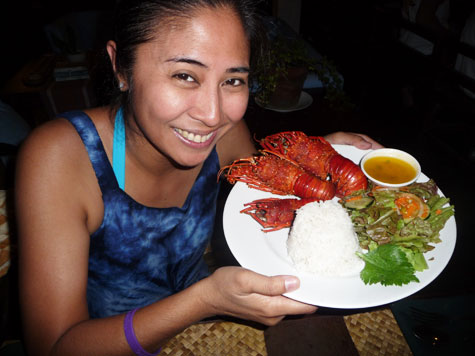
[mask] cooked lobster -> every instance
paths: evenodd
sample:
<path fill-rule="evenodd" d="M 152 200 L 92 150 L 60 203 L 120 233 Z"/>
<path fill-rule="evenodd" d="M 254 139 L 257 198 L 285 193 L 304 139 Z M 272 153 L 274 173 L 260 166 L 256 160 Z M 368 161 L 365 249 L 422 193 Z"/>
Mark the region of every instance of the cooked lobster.
<path fill-rule="evenodd" d="M 261 155 L 238 160 L 220 170 L 218 177 L 225 171 L 227 171 L 226 176 L 229 182 L 233 184 L 237 181 L 242 181 L 252 188 L 280 195 L 295 195 L 302 198 L 315 198 L 323 200 L 332 199 L 335 195 L 335 187 L 330 181 L 321 179 L 303 169 L 291 161 L 271 152 L 261 151 Z"/>
<path fill-rule="evenodd" d="M 269 151 L 277 153 L 295 162 L 305 170 L 314 174 L 322 179 L 326 179 L 328 175 L 331 181 L 335 184 L 336 194 L 339 198 L 345 196 L 359 190 L 363 190 L 367 188 L 367 179 L 359 166 L 347 158 L 342 156 L 322 137 L 317 137 L 307 136 L 305 133 L 297 131 L 291 131 L 287 132 L 283 132 L 268 136 L 260 141 L 261 146 Z"/>
<path fill-rule="evenodd" d="M 264 227 L 264 231 L 274 231 L 291 225 L 296 209 L 311 201 L 331 199 L 335 196 L 342 197 L 360 190 L 366 190 L 368 182 L 364 174 L 358 166 L 350 160 L 342 156 L 322 137 L 313 137 L 297 131 L 279 133 L 265 137 L 259 142 L 263 148 L 259 155 L 235 161 L 230 165 L 223 168 L 219 173 L 218 178 L 225 170 L 228 181 L 233 185 L 237 180 L 246 183 L 249 187 L 281 195 L 295 195 L 303 199 L 279 199 L 275 198 L 258 200 L 245 204 L 246 208 L 240 211 L 250 215 Z"/>

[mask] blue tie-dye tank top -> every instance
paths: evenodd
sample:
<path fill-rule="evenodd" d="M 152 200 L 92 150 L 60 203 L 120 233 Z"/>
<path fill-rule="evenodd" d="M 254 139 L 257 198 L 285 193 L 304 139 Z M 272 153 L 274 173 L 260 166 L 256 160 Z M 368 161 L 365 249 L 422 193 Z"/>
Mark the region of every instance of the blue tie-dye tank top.
<path fill-rule="evenodd" d="M 183 206 L 168 208 L 153 208 L 141 205 L 120 189 L 98 133 L 91 119 L 84 112 L 76 111 L 60 115 L 69 120 L 77 130 L 86 148 L 101 189 L 104 205 L 104 215 L 101 227 L 91 235 L 88 272 L 87 299 L 90 316 L 94 318 L 114 315 L 147 305 L 182 290 L 208 275 L 208 269 L 203 259 L 203 255 L 212 234 L 216 209 L 216 202 L 219 185 L 216 181 L 216 175 L 219 169 L 219 161 L 215 148 L 206 160 Z"/>

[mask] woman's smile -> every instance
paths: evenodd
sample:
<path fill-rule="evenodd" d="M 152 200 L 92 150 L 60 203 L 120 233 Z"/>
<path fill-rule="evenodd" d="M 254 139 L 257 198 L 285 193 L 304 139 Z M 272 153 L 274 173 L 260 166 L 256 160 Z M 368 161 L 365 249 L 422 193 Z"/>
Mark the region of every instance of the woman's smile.
<path fill-rule="evenodd" d="M 207 134 L 201 134 L 195 133 L 185 130 L 178 128 L 174 129 L 177 134 L 177 136 L 187 144 L 194 144 L 194 145 L 198 144 L 200 147 L 207 146 L 213 142 L 214 138 L 216 135 L 216 131 L 211 132 Z"/>

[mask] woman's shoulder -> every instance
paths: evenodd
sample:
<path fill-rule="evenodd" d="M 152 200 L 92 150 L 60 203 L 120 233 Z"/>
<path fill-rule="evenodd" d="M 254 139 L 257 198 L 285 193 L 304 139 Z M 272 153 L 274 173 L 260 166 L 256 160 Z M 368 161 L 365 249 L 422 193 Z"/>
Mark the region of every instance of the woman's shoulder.
<path fill-rule="evenodd" d="M 29 154 L 51 159 L 55 158 L 59 159 L 62 157 L 71 159 L 76 155 L 84 152 L 84 146 L 78 133 L 74 126 L 64 117 L 59 117 L 45 122 L 34 129 L 28 136 L 22 145 L 21 151 L 25 151 Z M 106 135 L 107 129 L 107 124 L 106 120 L 105 109 L 100 108 L 86 111 L 85 114 L 90 117 L 95 126 L 100 126 L 104 135 Z"/>
<path fill-rule="evenodd" d="M 57 185 L 64 183 L 69 179 L 75 181 L 84 177 L 94 176 L 86 148 L 78 132 L 72 124 L 66 118 L 58 117 L 42 124 L 35 128 L 28 136 L 21 145 L 17 159 L 17 163 L 19 170 L 23 177 L 28 176 L 35 177 L 50 182 L 55 181 Z M 88 116 L 95 117 L 97 122 L 99 122 L 96 111 L 88 112 Z"/>
<path fill-rule="evenodd" d="M 24 154 L 30 157 L 47 158 L 57 157 L 69 151 L 70 153 L 73 148 L 77 146 L 77 133 L 73 126 L 65 118 L 57 118 L 43 123 L 32 130 L 21 146 L 20 153 L 20 160 Z"/>
<path fill-rule="evenodd" d="M 21 146 L 19 152 L 16 163 L 17 167 L 16 182 L 18 189 L 18 196 L 22 199 L 29 195 L 31 200 L 39 204 L 56 199 L 60 200 L 67 196 L 79 206 L 84 207 L 83 211 L 89 216 L 93 206 L 100 202 L 100 192 L 92 165 L 85 147 L 78 133 L 72 124 L 64 118 L 57 118 L 44 123 L 33 130 Z"/>

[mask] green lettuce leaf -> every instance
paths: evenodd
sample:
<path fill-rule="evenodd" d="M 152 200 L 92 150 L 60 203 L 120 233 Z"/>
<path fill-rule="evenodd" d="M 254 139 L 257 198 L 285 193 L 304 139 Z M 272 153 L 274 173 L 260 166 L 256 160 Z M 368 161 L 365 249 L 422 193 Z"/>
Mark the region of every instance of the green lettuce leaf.
<path fill-rule="evenodd" d="M 357 255 L 365 261 L 365 266 L 359 275 L 365 284 L 373 284 L 380 283 L 385 286 L 390 285 L 396 285 L 400 286 L 412 282 L 412 281 L 419 282 L 418 278 L 415 275 L 415 269 L 407 257 L 405 252 L 399 246 L 391 244 L 385 244 L 379 246 L 375 249 L 365 254 L 357 252 Z"/>
<path fill-rule="evenodd" d="M 401 248 L 405 253 L 408 260 L 412 265 L 416 271 L 421 272 L 428 268 L 428 266 L 425 258 L 423 253 L 414 251 L 412 249 L 408 248 L 401 247 Z"/>

